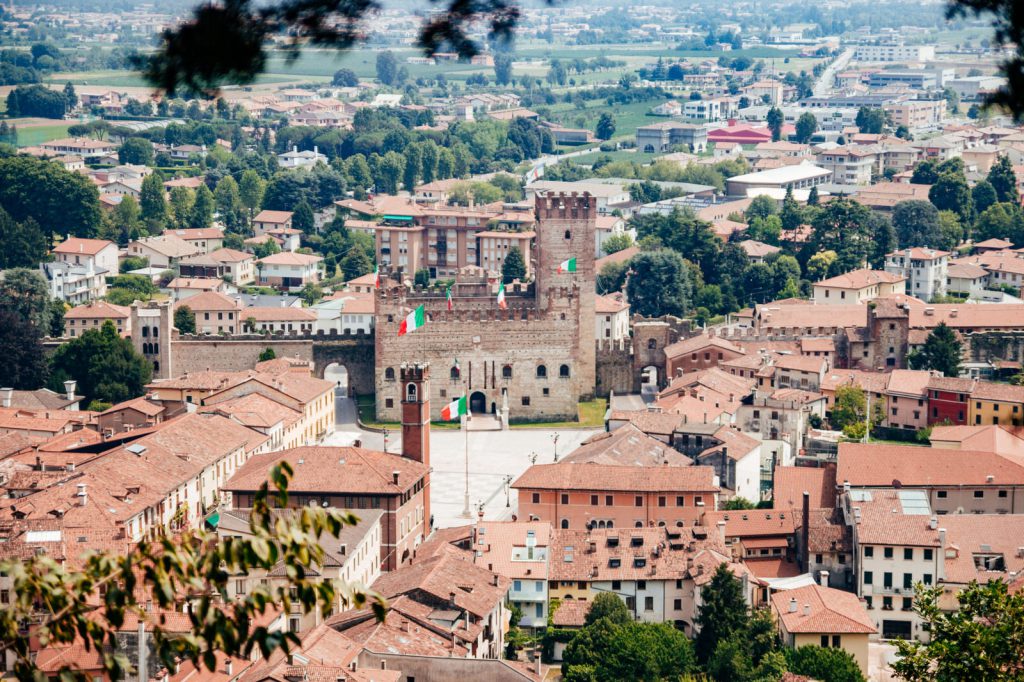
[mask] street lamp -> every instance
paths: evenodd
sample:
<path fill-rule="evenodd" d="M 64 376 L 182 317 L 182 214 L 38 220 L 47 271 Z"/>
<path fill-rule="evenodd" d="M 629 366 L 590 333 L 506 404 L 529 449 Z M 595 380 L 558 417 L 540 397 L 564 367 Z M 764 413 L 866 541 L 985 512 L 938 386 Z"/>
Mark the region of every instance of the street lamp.
<path fill-rule="evenodd" d="M 554 462 L 558 463 L 558 454 L 557 447 L 559 438 L 559 434 L 553 434 L 554 452 Z"/>
<path fill-rule="evenodd" d="M 505 489 L 506 497 L 506 507 L 509 508 L 510 506 L 510 485 L 513 479 L 512 475 L 506 475 L 503 480 L 504 480 Z"/>
<path fill-rule="evenodd" d="M 389 432 L 387 428 L 384 428 L 383 432 L 384 436 L 384 447 L 383 449 L 386 454 L 388 451 L 388 440 Z"/>

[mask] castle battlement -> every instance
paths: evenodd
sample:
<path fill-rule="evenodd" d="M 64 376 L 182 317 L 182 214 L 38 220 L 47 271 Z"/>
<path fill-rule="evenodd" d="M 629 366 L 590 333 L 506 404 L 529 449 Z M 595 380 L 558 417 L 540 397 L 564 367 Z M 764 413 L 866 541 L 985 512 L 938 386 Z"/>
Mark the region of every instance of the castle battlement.
<path fill-rule="evenodd" d="M 596 202 L 588 192 L 581 193 L 573 192 L 569 194 L 538 195 L 536 199 L 535 208 L 538 221 L 565 220 L 591 220 L 597 217 Z"/>

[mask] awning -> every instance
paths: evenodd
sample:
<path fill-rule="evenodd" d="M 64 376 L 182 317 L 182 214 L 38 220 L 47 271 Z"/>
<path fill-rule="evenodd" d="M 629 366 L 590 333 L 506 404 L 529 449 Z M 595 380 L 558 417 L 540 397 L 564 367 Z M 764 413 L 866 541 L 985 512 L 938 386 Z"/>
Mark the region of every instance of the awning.
<path fill-rule="evenodd" d="M 216 510 L 206 518 L 206 522 L 207 526 L 211 529 L 216 529 L 219 523 L 220 519 L 220 515 L 219 510 Z"/>
<path fill-rule="evenodd" d="M 414 217 L 410 216 L 384 215 L 383 218 L 386 221 L 397 221 L 412 222 Z"/>

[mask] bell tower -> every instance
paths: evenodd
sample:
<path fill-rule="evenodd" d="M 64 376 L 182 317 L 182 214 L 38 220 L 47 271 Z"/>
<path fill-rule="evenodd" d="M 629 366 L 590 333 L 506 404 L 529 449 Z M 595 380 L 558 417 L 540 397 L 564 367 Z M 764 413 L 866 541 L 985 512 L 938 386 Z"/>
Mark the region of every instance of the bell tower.
<path fill-rule="evenodd" d="M 427 468 L 423 481 L 422 499 L 423 511 L 423 537 L 426 538 L 432 530 L 432 518 L 430 508 L 430 441 L 429 364 L 401 364 L 400 375 L 402 395 L 401 405 L 402 423 L 402 456 L 425 464 Z"/>

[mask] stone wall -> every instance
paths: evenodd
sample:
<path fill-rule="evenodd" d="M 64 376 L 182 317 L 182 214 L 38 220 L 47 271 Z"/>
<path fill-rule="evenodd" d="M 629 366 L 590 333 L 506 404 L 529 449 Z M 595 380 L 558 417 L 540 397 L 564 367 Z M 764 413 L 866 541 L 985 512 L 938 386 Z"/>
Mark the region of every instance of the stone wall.
<path fill-rule="evenodd" d="M 270 348 L 274 350 L 276 357 L 291 357 L 309 361 L 313 360 L 313 340 L 308 337 L 263 337 L 259 335 L 220 336 L 186 335 L 173 340 L 171 347 L 172 364 L 175 376 L 207 370 L 220 371 L 242 371 L 254 368 L 261 353 Z"/>
<path fill-rule="evenodd" d="M 608 397 L 613 390 L 616 394 L 628 394 L 638 391 L 638 378 L 633 365 L 633 350 L 629 338 L 616 341 L 602 339 L 596 342 L 596 394 L 601 397 Z"/>

